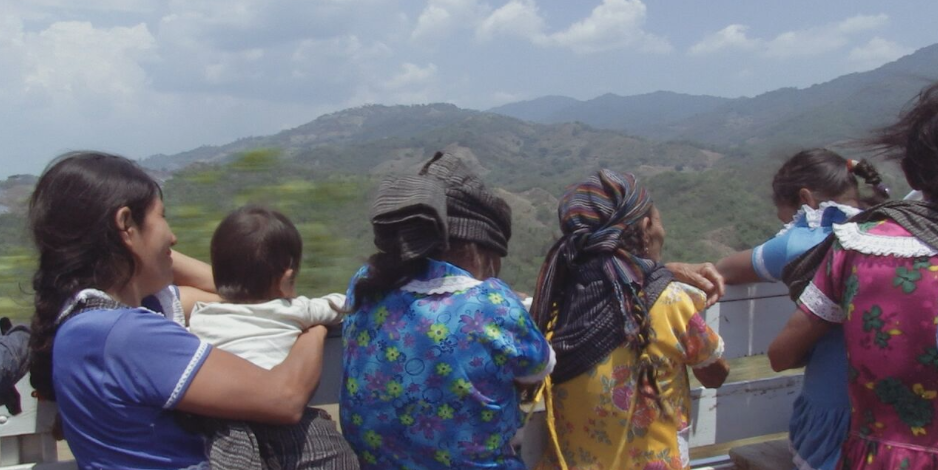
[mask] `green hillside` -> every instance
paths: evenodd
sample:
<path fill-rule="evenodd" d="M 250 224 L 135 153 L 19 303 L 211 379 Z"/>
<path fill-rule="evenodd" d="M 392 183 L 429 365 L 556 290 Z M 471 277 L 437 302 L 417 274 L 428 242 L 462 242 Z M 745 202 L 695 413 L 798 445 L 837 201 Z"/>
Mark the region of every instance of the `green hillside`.
<path fill-rule="evenodd" d="M 297 223 L 305 239 L 305 255 L 299 285 L 305 295 L 344 290 L 349 277 L 373 250 L 367 214 L 375 186 L 385 174 L 413 173 L 438 149 L 460 155 L 511 204 L 514 214 L 514 235 L 501 277 L 520 290 L 531 292 L 543 255 L 557 237 L 556 202 L 566 186 L 603 167 L 635 173 L 646 183 L 662 213 L 666 231 L 665 260 L 706 261 L 758 244 L 780 228 L 768 194 L 772 174 L 785 158 L 814 142 L 834 142 L 862 135 L 859 130 L 889 119 L 918 91 L 922 75 L 935 67 L 921 58 L 938 53 L 937 45 L 867 74 L 855 74 L 804 90 L 784 89 L 744 101 L 732 102 L 682 121 L 684 126 L 668 136 L 681 140 L 657 141 L 578 123 L 538 124 L 496 114 L 461 109 L 449 104 L 409 106 L 367 106 L 325 115 L 309 123 L 269 136 L 249 137 L 221 146 L 203 147 L 172 156 L 157 155 L 142 162 L 164 182 L 169 220 L 179 238 L 179 250 L 207 260 L 209 238 L 219 220 L 231 209 L 251 201 L 281 209 Z M 30 312 L 29 278 L 34 265 L 33 254 L 25 234 L 24 203 L 35 179 L 15 176 L 0 185 L 0 311 L 24 319 Z M 908 190 L 894 166 L 880 165 L 896 195 Z M 642 99 L 675 98 L 676 94 L 650 94 Z M 837 149 L 849 157 L 858 151 L 850 146 Z M 659 118 L 676 109 L 662 104 Z M 561 99 L 545 104 L 545 109 L 569 101 Z"/>

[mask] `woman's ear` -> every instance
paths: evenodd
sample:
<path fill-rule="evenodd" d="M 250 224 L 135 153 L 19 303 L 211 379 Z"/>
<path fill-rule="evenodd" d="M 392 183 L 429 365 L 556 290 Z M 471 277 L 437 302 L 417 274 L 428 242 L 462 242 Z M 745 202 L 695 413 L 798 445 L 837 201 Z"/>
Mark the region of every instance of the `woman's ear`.
<path fill-rule="evenodd" d="M 132 236 L 135 229 L 136 229 L 130 208 L 126 206 L 123 206 L 116 211 L 114 217 L 115 226 L 120 233 L 122 241 L 129 247 L 132 245 L 133 240 Z"/>
<path fill-rule="evenodd" d="M 652 219 L 650 215 L 646 215 L 646 216 L 642 218 L 640 224 L 642 231 L 643 234 L 647 234 L 650 230 L 652 226 Z"/>
<path fill-rule="evenodd" d="M 807 205 L 812 208 L 818 208 L 818 202 L 811 191 L 806 188 L 801 188 L 799 191 L 799 197 L 800 205 Z"/>

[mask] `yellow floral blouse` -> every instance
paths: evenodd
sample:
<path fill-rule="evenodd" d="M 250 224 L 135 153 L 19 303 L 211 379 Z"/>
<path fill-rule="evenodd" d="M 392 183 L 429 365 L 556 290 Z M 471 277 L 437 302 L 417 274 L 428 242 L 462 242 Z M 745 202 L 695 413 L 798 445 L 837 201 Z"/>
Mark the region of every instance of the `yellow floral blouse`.
<path fill-rule="evenodd" d="M 690 393 L 686 366 L 704 367 L 719 359 L 723 350 L 723 340 L 708 327 L 700 314 L 705 308 L 705 295 L 699 289 L 672 281 L 650 309 L 654 338 L 647 351 L 651 360 L 657 367 L 661 402 L 668 413 L 663 414 L 655 402 L 638 397 L 629 426 L 628 418 L 635 391 L 636 378 L 631 374 L 638 357 L 623 344 L 588 372 L 552 388 L 554 423 L 562 453 L 569 469 L 689 469 L 688 449 Z M 542 470 L 561 468 L 553 446 L 549 445 L 537 469 Z"/>

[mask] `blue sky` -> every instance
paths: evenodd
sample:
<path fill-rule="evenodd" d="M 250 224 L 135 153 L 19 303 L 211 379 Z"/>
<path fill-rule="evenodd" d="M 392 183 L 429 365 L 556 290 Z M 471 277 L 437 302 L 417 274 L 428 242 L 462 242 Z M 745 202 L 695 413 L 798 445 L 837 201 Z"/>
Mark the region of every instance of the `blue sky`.
<path fill-rule="evenodd" d="M 17 173 L 38 173 L 53 156 L 72 149 L 95 148 L 140 158 L 157 153 L 174 153 L 206 144 L 222 144 L 241 137 L 269 134 L 307 122 L 322 114 L 368 103 L 397 104 L 448 102 L 476 110 L 550 94 L 587 99 L 606 93 L 628 95 L 663 90 L 732 97 L 751 96 L 785 86 L 807 87 L 847 73 L 869 70 L 938 41 L 938 3 L 933 0 L 873 1 L 859 0 L 787 1 L 697 0 L 430 0 L 425 2 L 386 0 L 0 0 L 0 178 Z"/>

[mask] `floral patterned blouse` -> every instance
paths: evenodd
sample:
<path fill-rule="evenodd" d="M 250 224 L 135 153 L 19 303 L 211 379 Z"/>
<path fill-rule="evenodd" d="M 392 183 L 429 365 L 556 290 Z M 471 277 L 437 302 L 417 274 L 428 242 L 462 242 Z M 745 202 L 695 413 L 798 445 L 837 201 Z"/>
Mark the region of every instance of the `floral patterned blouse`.
<path fill-rule="evenodd" d="M 909 469 L 938 469 L 938 414 L 935 401 L 938 396 L 938 350 L 936 342 L 936 325 L 938 321 L 938 252 L 921 242 L 896 223 L 889 220 L 864 224 L 850 223 L 833 227 L 837 239 L 815 276 L 797 302 L 802 310 L 825 321 L 843 324 L 848 360 L 848 385 L 852 409 L 850 433 L 844 445 L 840 464 L 842 468 Z"/>
<path fill-rule="evenodd" d="M 343 433 L 359 457 L 363 469 L 410 469 L 477 468 L 524 469 L 520 456 L 515 456 L 509 442 L 523 422 L 516 382 L 536 383 L 553 370 L 553 352 L 512 290 L 499 279 L 475 280 L 469 273 L 451 264 L 431 260 L 427 272 L 375 303 L 367 303 L 347 318 L 343 326 L 344 382 L 340 399 L 340 414 Z M 367 270 L 363 267 L 351 281 L 351 287 Z"/>
<path fill-rule="evenodd" d="M 594 368 L 570 381 L 554 386 L 552 391 L 555 422 L 561 450 L 569 470 L 653 469 L 660 470 L 689 468 L 689 421 L 691 400 L 686 366 L 703 367 L 711 364 L 720 358 L 723 352 L 723 340 L 709 328 L 700 314 L 705 308 L 706 297 L 699 289 L 672 281 L 649 310 L 655 338 L 646 350 L 658 369 L 659 397 L 665 412 L 653 401 L 638 397 L 629 424 L 628 417 L 635 394 L 636 378 L 631 374 L 637 358 L 632 350 L 624 345 L 616 349 Z M 554 450 L 549 446 L 537 469 L 541 470 L 561 468 Z"/>

